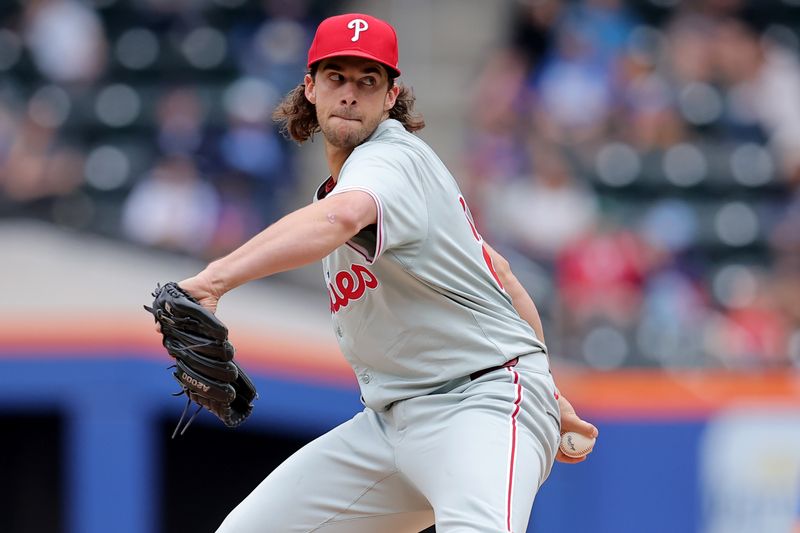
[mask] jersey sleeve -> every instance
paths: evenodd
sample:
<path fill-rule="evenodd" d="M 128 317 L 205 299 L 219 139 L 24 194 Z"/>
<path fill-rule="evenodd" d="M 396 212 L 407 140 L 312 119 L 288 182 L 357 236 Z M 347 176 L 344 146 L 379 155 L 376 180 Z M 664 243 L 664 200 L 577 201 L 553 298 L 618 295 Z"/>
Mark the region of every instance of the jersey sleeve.
<path fill-rule="evenodd" d="M 386 250 L 393 250 L 397 255 L 413 256 L 418 250 L 427 235 L 428 214 L 423 185 L 416 174 L 410 173 L 401 160 L 391 160 L 378 154 L 367 153 L 348 160 L 343 168 L 337 184 L 331 195 L 354 190 L 360 190 L 370 195 L 376 203 L 378 215 L 376 224 L 365 228 L 350 240 L 347 244 L 362 255 L 372 265 Z"/>

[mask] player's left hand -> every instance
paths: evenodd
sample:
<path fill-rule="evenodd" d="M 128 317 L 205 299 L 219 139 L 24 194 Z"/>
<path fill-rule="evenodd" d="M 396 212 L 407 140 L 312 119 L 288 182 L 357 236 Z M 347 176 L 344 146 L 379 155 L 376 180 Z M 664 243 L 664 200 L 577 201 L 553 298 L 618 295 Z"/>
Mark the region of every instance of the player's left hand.
<path fill-rule="evenodd" d="M 203 271 L 195 276 L 185 279 L 177 284 L 179 287 L 195 299 L 195 300 L 212 313 L 216 312 L 220 296 L 214 292 L 213 284 L 207 279 Z M 158 333 L 162 333 L 161 325 L 157 320 L 154 327 Z"/>
<path fill-rule="evenodd" d="M 178 284 L 183 290 L 187 292 L 193 297 L 204 307 L 215 313 L 221 295 L 216 292 L 211 281 L 204 271 L 192 277 L 182 280 Z"/>
<path fill-rule="evenodd" d="M 571 404 L 564 396 L 560 394 L 558 400 L 560 411 L 561 433 L 572 432 L 576 432 L 590 437 L 597 438 L 599 431 L 595 426 L 581 419 L 576 413 L 574 408 Z M 559 450 L 555 460 L 564 463 L 573 464 L 583 462 L 589 455 L 578 458 L 571 458 Z"/>

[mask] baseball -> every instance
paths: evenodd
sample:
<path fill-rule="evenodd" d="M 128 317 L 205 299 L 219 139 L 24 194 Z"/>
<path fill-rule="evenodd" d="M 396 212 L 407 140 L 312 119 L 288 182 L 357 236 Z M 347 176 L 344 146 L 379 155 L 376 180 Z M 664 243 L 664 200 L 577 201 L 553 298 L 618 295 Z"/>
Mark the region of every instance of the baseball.
<path fill-rule="evenodd" d="M 588 454 L 592 449 L 595 443 L 596 439 L 592 437 L 588 437 L 576 432 L 565 432 L 561 437 L 560 450 L 567 456 L 573 458 L 579 458 Z"/>

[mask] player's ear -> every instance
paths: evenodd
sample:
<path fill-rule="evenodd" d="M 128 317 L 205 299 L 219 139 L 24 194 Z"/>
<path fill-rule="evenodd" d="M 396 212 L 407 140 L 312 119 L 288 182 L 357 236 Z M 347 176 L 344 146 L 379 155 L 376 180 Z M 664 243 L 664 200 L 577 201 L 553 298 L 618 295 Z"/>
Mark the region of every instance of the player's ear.
<path fill-rule="evenodd" d="M 310 74 L 306 74 L 304 78 L 304 84 L 305 88 L 304 91 L 306 99 L 312 104 L 314 105 L 316 104 L 315 85 L 314 80 Z"/>
<path fill-rule="evenodd" d="M 384 106 L 384 111 L 388 111 L 392 109 L 396 102 L 398 96 L 400 92 L 400 87 L 397 85 L 393 85 L 386 94 Z"/>

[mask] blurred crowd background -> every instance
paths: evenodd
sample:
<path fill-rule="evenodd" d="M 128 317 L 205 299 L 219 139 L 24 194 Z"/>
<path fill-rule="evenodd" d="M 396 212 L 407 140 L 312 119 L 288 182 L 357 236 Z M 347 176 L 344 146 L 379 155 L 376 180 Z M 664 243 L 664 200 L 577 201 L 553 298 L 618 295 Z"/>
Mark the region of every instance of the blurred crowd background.
<path fill-rule="evenodd" d="M 128 1 L 35 0 L 3 3 L 0 9 L 0 134 L 0 200 L 4 214 L 39 217 L 62 225 L 207 258 L 225 253 L 288 210 L 296 182 L 291 149 L 271 125 L 271 112 L 278 99 L 300 80 L 305 67 L 305 54 L 317 21 L 324 15 L 307 0 L 242 1 L 150 0 Z"/>
<path fill-rule="evenodd" d="M 492 53 L 476 85 L 468 154 L 471 196 L 482 199 L 481 222 L 493 240 L 527 268 L 528 283 L 549 318 L 548 343 L 555 353 L 601 368 L 634 365 L 677 367 L 783 367 L 800 364 L 800 66 L 798 59 L 800 2 L 726 0 L 625 2 L 621 0 L 541 1 L 517 3 L 508 45 Z"/>
<path fill-rule="evenodd" d="M 695 368 L 782 368 L 800 366 L 800 0 L 520 0 L 511 4 L 503 39 L 486 56 L 465 90 L 471 95 L 457 176 L 486 239 L 506 255 L 540 308 L 551 353 L 576 364 L 601 369 L 632 366 Z M 305 203 L 311 192 L 297 168 L 302 152 L 281 136 L 270 121 L 273 105 L 302 79 L 308 45 L 318 20 L 337 11 L 338 3 L 319 0 L 32 0 L 0 3 L 0 218 L 35 218 L 69 228 L 206 259 L 226 253 L 283 214 Z"/>

